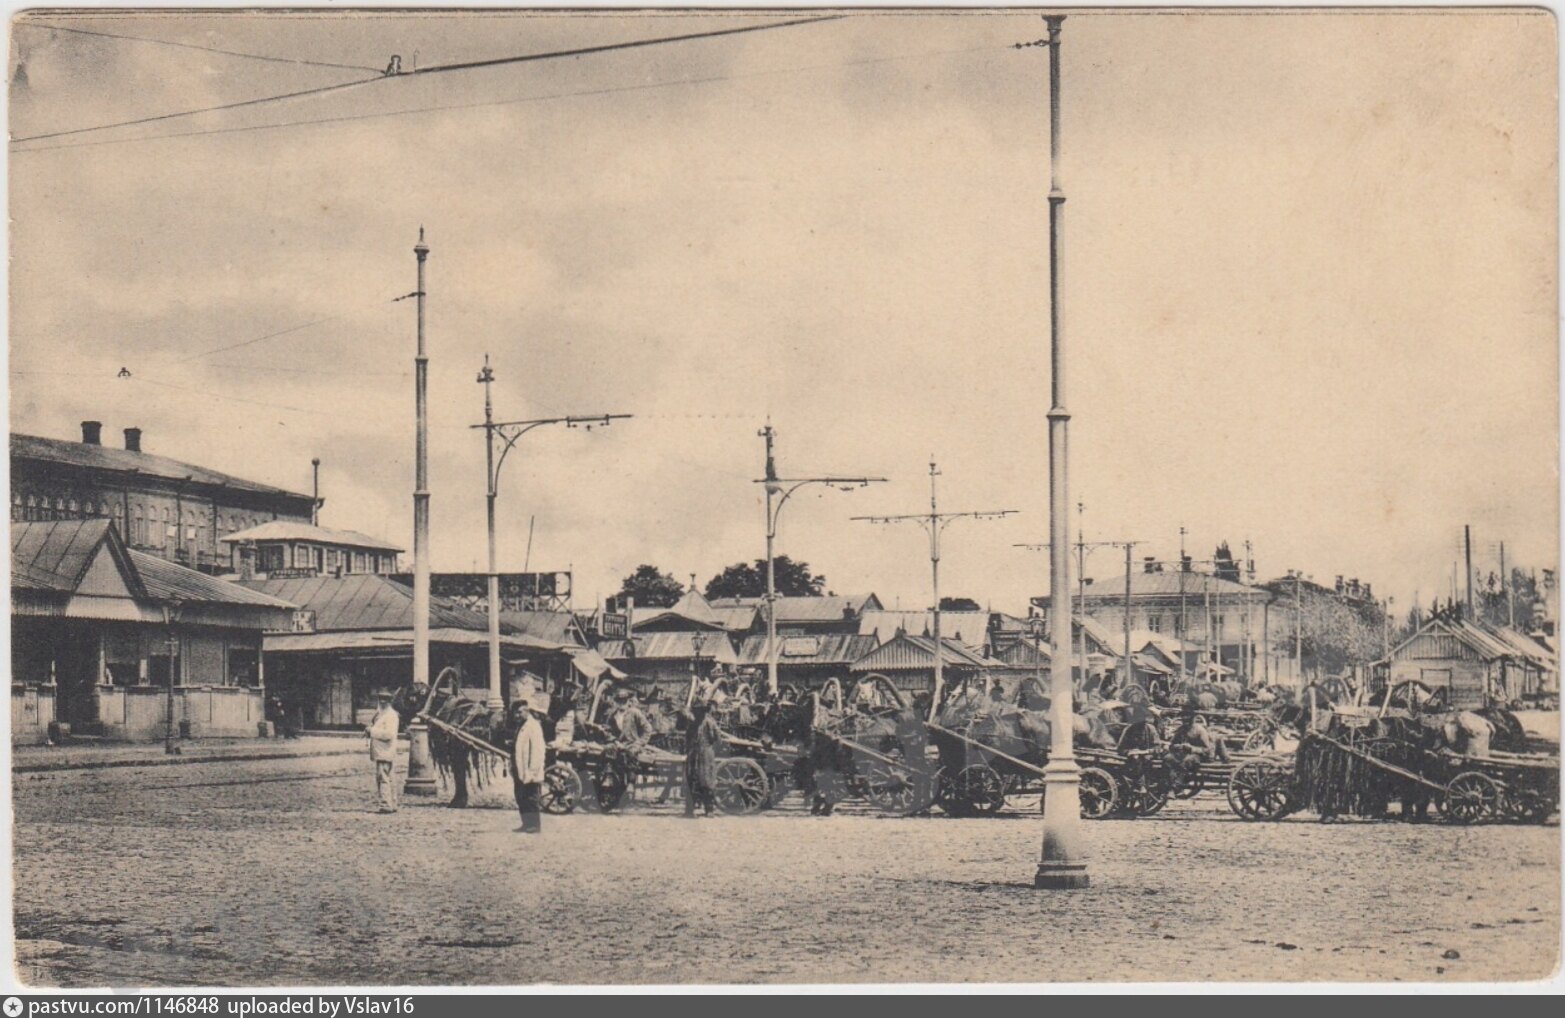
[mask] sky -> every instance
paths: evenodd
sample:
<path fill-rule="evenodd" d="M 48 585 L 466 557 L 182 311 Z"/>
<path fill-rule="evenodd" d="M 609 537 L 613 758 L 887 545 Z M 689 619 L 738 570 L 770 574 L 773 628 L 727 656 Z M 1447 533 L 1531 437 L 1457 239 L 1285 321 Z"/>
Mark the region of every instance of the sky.
<path fill-rule="evenodd" d="M 864 474 L 889 478 L 864 490 L 803 489 L 781 514 L 778 551 L 809 562 L 838 593 L 876 592 L 889 607 L 929 604 L 928 544 L 917 526 L 874 526 L 848 517 L 925 510 L 930 457 L 939 462 L 941 510 L 1017 509 L 1003 521 L 958 521 L 945 533 L 941 592 L 1016 612 L 1047 587 L 1047 555 L 1015 546 L 1047 539 L 1048 62 L 1033 13 L 874 13 L 723 37 L 423 76 L 381 76 L 394 53 L 406 69 L 793 20 L 794 14 L 296 13 L 19 15 L 11 24 L 10 414 L 13 431 L 71 439 L 84 418 L 144 430 L 147 450 L 303 492 L 321 458 L 325 523 L 411 544 L 414 318 L 415 241 L 427 238 L 433 568 L 479 570 L 485 560 L 481 362 L 491 356 L 500 419 L 611 412 L 635 415 L 604 430 L 537 429 L 521 439 L 500 477 L 500 568 L 573 569 L 581 607 L 644 562 L 697 581 L 764 552 L 761 426 L 772 421 L 783 475 Z M 1136 555 L 1177 556 L 1182 525 L 1194 558 L 1251 540 L 1259 575 L 1357 576 L 1403 604 L 1447 594 L 1464 524 L 1472 524 L 1478 569 L 1492 568 L 1499 540 L 1513 563 L 1541 570 L 1559 559 L 1556 24 L 1540 11 L 1266 14 L 1084 12 L 1067 18 L 1062 42 L 1062 320 L 1070 430 L 1070 496 L 1088 541 L 1139 539 Z M 368 79 L 350 88 L 106 130 L 71 131 Z M 1107 548 L 1088 557 L 1087 575 L 1113 583 L 1123 554 Z"/>

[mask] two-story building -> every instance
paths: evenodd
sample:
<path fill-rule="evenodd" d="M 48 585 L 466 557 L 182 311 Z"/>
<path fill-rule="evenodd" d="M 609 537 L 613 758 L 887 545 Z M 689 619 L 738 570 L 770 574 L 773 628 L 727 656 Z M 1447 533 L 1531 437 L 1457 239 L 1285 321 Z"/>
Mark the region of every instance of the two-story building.
<path fill-rule="evenodd" d="M 80 442 L 12 433 L 10 439 L 12 521 L 112 519 L 125 544 L 132 549 L 214 575 L 230 571 L 232 556 L 223 538 L 278 519 L 308 524 L 319 502 L 313 497 L 144 451 L 142 430 L 126 427 L 122 449 L 103 445 L 101 422 L 83 421 Z"/>

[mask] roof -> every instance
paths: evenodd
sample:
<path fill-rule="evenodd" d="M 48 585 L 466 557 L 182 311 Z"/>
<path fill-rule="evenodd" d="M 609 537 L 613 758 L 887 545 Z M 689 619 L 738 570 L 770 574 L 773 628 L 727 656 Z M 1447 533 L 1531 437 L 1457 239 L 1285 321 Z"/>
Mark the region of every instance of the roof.
<path fill-rule="evenodd" d="M 502 627 L 512 632 L 564 645 L 585 646 L 585 641 L 575 615 L 568 611 L 553 611 L 531 610 L 527 611 L 501 611 L 500 618 Z"/>
<path fill-rule="evenodd" d="M 778 624 L 840 622 L 850 615 L 856 618 L 866 611 L 878 610 L 882 606 L 874 594 L 843 596 L 834 595 L 820 596 L 779 596 L 776 601 L 776 619 Z M 714 598 L 708 604 L 715 610 L 741 608 L 760 609 L 764 604 L 764 597 Z"/>
<path fill-rule="evenodd" d="M 608 660 L 620 662 L 622 667 L 630 667 L 624 663 L 638 660 L 699 659 L 719 664 L 736 665 L 739 660 L 727 635 L 686 632 L 656 632 L 636 635 L 629 641 L 606 641 L 598 646 L 599 653 Z M 698 637 L 705 637 L 700 642 L 699 653 L 696 645 Z"/>
<path fill-rule="evenodd" d="M 873 635 L 831 633 L 802 636 L 778 636 L 778 660 L 780 665 L 800 666 L 807 665 L 849 665 L 875 648 L 878 642 Z M 745 639 L 739 649 L 739 661 L 745 665 L 764 665 L 769 661 L 768 640 L 765 635 L 754 635 Z"/>
<path fill-rule="evenodd" d="M 922 611 L 872 610 L 863 612 L 859 619 L 859 634 L 872 634 L 878 643 L 886 642 L 894 636 L 897 629 L 917 635 L 933 633 L 933 612 Z M 968 647 L 983 647 L 987 639 L 990 613 L 986 611 L 941 611 L 940 616 L 942 637 L 954 638 Z"/>
<path fill-rule="evenodd" d="M 723 617 L 719 616 L 698 590 L 692 588 L 670 607 L 637 607 L 633 609 L 631 624 L 633 628 L 667 617 L 691 622 L 714 629 L 728 628 Z"/>
<path fill-rule="evenodd" d="M 306 633 L 277 633 L 264 635 L 264 648 L 266 652 L 316 653 L 349 650 L 378 650 L 390 652 L 411 651 L 413 639 L 409 628 Z M 440 627 L 430 629 L 430 642 L 436 644 L 481 645 L 487 642 L 487 634 L 470 630 Z M 505 647 L 550 650 L 558 648 L 539 646 L 530 638 L 501 635 L 501 645 Z"/>
<path fill-rule="evenodd" d="M 1134 667 L 1143 671 L 1158 674 L 1171 675 L 1174 671 L 1165 662 L 1153 655 L 1140 652 L 1133 652 L 1131 657 Z"/>
<path fill-rule="evenodd" d="M 1547 669 L 1552 669 L 1557 666 L 1555 655 L 1547 648 L 1536 640 L 1508 626 L 1496 626 L 1490 628 L 1490 632 L 1515 650 L 1518 655 L 1522 656 Z"/>
<path fill-rule="evenodd" d="M 12 587 L 70 593 L 77 587 L 101 544 L 108 535 L 112 523 L 106 519 L 87 519 L 35 522 L 12 522 L 11 527 Z"/>
<path fill-rule="evenodd" d="M 310 496 L 275 487 L 161 456 L 106 446 L 13 433 L 10 437 L 10 453 L 13 461 L 19 459 L 63 464 L 86 469 L 136 474 L 163 479 L 296 499 L 313 502 Z"/>
<path fill-rule="evenodd" d="M 129 554 L 148 592 L 155 600 L 257 606 L 291 610 L 296 606 L 289 601 L 193 570 L 143 552 L 131 550 Z"/>
<path fill-rule="evenodd" d="M 383 551 L 400 552 L 404 550 L 388 542 L 353 531 L 332 529 L 295 521 L 275 520 L 220 538 L 221 542 L 232 543 L 270 541 L 304 541 Z"/>
<path fill-rule="evenodd" d="M 290 602 L 314 612 L 316 632 L 345 630 L 412 629 L 414 622 L 412 589 L 387 576 L 376 574 L 354 574 L 341 577 L 318 576 L 287 579 L 248 579 L 240 581 L 246 587 Z M 431 597 L 430 626 L 487 631 L 487 621 L 484 616 L 443 599 Z"/>
<path fill-rule="evenodd" d="M 13 587 L 73 595 L 102 549 L 112 556 L 130 596 L 139 601 L 250 606 L 292 610 L 293 604 L 145 553 L 126 549 L 111 521 L 104 519 L 12 522 Z"/>
<path fill-rule="evenodd" d="M 1182 590 L 1186 597 L 1204 597 L 1209 590 L 1214 596 L 1242 596 L 1260 599 L 1270 599 L 1271 595 L 1262 588 L 1249 586 L 1195 571 L 1188 572 L 1172 571 L 1149 573 L 1142 570 L 1131 573 L 1131 597 L 1178 597 Z M 1089 585 L 1085 595 L 1088 603 L 1123 602 L 1125 595 L 1123 574 L 1116 578 L 1106 577 L 1102 583 Z M 1047 607 L 1050 599 L 1046 596 L 1032 598 L 1032 603 L 1040 607 Z"/>
<path fill-rule="evenodd" d="M 935 657 L 935 645 L 932 638 L 902 633 L 871 651 L 852 664 L 850 670 L 854 672 L 865 672 L 918 669 L 932 669 Z M 942 661 L 946 667 L 973 669 L 986 669 L 996 664 L 952 640 L 942 639 Z"/>
<path fill-rule="evenodd" d="M 1025 636 L 995 650 L 993 658 L 1007 665 L 1015 667 L 1030 667 L 1047 666 L 1052 660 L 1052 649 L 1040 639 L 1035 637 Z"/>

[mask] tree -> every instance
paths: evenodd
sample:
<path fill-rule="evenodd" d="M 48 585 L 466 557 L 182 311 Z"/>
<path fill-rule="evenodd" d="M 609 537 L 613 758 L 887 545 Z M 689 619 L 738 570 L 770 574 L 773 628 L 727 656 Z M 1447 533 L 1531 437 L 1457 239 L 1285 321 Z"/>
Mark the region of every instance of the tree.
<path fill-rule="evenodd" d="M 1386 640 L 1384 608 L 1376 601 L 1356 601 L 1340 597 L 1336 592 L 1306 580 L 1299 582 L 1296 594 L 1294 579 L 1283 578 L 1262 585 L 1274 596 L 1274 604 L 1281 617 L 1281 632 L 1275 622 L 1272 628 L 1274 642 L 1291 648 L 1295 632 L 1293 618 L 1296 598 L 1299 607 L 1298 621 L 1303 670 L 1320 678 L 1339 674 L 1356 665 L 1365 665 L 1382 657 Z"/>
<path fill-rule="evenodd" d="M 704 593 L 708 599 L 764 596 L 766 592 L 766 560 L 762 558 L 750 563 L 741 562 L 729 566 L 707 582 Z M 811 573 L 807 563 L 794 561 L 784 554 L 774 558 L 776 592 L 782 596 L 821 596 L 826 584 L 826 577 Z"/>
<path fill-rule="evenodd" d="M 982 609 L 978 602 L 970 598 L 962 597 L 941 597 L 939 607 L 941 611 L 981 611 Z"/>
<path fill-rule="evenodd" d="M 633 597 L 637 606 L 654 607 L 670 607 L 677 603 L 685 592 L 684 586 L 670 574 L 662 572 L 652 565 L 642 564 L 622 581 L 618 597 Z"/>
<path fill-rule="evenodd" d="M 1542 614 L 1545 610 L 1537 584 L 1529 573 L 1513 566 L 1508 587 L 1493 570 L 1487 576 L 1475 575 L 1474 582 L 1475 613 L 1480 620 L 1491 625 L 1510 625 L 1511 603 L 1513 600 L 1516 628 L 1526 633 L 1532 628 L 1535 615 Z"/>

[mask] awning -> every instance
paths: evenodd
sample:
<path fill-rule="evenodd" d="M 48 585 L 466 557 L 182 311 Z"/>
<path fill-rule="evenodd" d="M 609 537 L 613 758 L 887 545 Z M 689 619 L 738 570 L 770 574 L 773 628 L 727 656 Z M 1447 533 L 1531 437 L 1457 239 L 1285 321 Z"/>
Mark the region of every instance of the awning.
<path fill-rule="evenodd" d="M 389 654 L 411 653 L 413 635 L 411 629 L 361 630 L 304 634 L 284 633 L 269 633 L 264 635 L 263 648 L 266 653 L 316 653 L 346 651 L 376 651 Z M 448 628 L 430 629 L 430 643 L 435 644 L 477 646 L 487 645 L 488 638 L 485 632 Z M 558 648 L 531 638 L 501 635 L 501 647 L 553 650 Z"/>
<path fill-rule="evenodd" d="M 596 651 L 588 648 L 567 649 L 571 656 L 572 664 L 579 673 L 589 680 L 596 680 L 605 673 L 617 680 L 623 680 L 627 675 L 615 668 Z"/>

